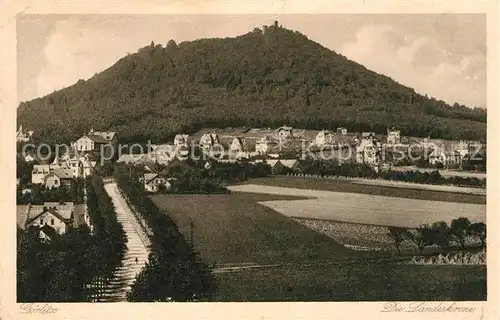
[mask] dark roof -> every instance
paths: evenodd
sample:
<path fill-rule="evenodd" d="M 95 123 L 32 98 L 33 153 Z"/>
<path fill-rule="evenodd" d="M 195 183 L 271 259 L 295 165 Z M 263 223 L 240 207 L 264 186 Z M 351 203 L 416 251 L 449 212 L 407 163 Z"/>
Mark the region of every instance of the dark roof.
<path fill-rule="evenodd" d="M 54 169 L 52 172 L 52 173 L 61 179 L 73 179 L 72 169 L 67 169 L 61 168 L 59 169 Z"/>
<path fill-rule="evenodd" d="M 103 137 L 99 135 L 88 135 L 87 137 L 93 141 L 95 143 L 99 143 L 106 144 L 110 142 Z"/>
<path fill-rule="evenodd" d="M 53 209 L 47 209 L 45 210 L 33 217 L 28 219 L 26 224 L 28 225 L 29 224 L 35 220 L 41 215 L 47 212 L 49 212 L 60 220 L 67 224 L 69 224 L 71 220 L 71 216 L 70 218 L 64 218 L 57 210 Z"/>

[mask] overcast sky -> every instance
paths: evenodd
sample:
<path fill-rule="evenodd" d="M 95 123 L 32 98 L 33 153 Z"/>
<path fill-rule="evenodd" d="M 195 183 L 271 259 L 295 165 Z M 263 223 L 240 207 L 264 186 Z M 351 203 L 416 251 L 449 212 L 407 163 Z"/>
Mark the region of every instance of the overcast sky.
<path fill-rule="evenodd" d="M 359 63 L 374 71 L 384 74 L 403 84 L 414 88 L 417 92 L 443 100 L 451 104 L 456 102 L 470 106 L 486 107 L 486 21 L 484 15 L 431 15 L 427 14 L 361 15 L 331 15 L 304 14 L 300 15 L 148 15 L 122 16 L 110 15 L 26 15 L 18 19 L 18 97 L 20 101 L 30 100 L 68 86 L 81 79 L 86 79 L 109 67 L 126 54 L 135 52 L 152 41 L 165 45 L 171 38 L 178 42 L 210 37 L 231 37 L 247 33 L 255 27 L 272 24 L 275 19 L 286 28 L 300 31 L 310 39 Z"/>

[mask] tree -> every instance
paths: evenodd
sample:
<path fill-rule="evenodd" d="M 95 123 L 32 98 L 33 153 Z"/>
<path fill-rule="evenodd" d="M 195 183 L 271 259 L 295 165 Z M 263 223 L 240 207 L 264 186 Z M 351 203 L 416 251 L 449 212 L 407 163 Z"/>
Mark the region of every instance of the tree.
<path fill-rule="evenodd" d="M 388 236 L 393 240 L 399 256 L 400 255 L 401 255 L 400 247 L 401 243 L 405 240 L 405 234 L 408 232 L 407 229 L 398 227 L 394 227 L 390 226 L 392 227 L 388 227 Z"/>
<path fill-rule="evenodd" d="M 412 242 L 416 245 L 419 251 L 420 255 L 422 255 L 424 249 L 428 246 L 433 244 L 433 241 L 432 232 L 429 226 L 427 225 L 422 225 L 412 231 L 408 231 L 406 234 L 406 238 Z"/>
<path fill-rule="evenodd" d="M 436 222 L 432 224 L 430 233 L 432 237 L 432 242 L 436 245 L 443 249 L 449 245 L 450 241 L 450 229 L 445 221 L 441 221 L 440 222 Z"/>
<path fill-rule="evenodd" d="M 476 237 L 481 241 L 482 247 L 486 247 L 486 224 L 482 222 L 478 222 L 480 223 L 474 223 L 470 225 L 469 230 L 469 235 Z"/>
<path fill-rule="evenodd" d="M 468 218 L 460 217 L 460 218 L 452 220 L 450 230 L 453 239 L 459 243 L 462 249 L 465 249 L 466 239 L 470 229 L 471 223 Z"/>

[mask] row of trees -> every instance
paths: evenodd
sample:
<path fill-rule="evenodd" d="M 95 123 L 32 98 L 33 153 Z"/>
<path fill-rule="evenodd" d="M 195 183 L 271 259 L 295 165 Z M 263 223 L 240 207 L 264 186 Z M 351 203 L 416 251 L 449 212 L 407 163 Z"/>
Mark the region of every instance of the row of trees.
<path fill-rule="evenodd" d="M 414 244 L 418 250 L 421 255 L 425 248 L 431 246 L 435 245 L 443 250 L 453 244 L 458 245 L 462 250 L 466 248 L 467 244 L 469 238 L 474 238 L 481 243 L 482 247 L 486 247 L 486 226 L 483 222 L 471 223 L 468 218 L 461 217 L 453 220 L 450 225 L 443 221 L 436 222 L 431 225 L 424 224 L 413 230 L 399 227 L 388 227 L 388 235 L 392 240 L 399 254 L 401 254 L 401 245 L 404 241 L 408 241 Z"/>
<path fill-rule="evenodd" d="M 365 164 L 351 163 L 345 163 L 339 164 L 338 161 L 332 160 L 306 159 L 300 161 L 300 169 L 292 170 L 284 167 L 278 174 L 287 174 L 301 172 L 299 173 L 326 176 L 357 177 L 362 178 L 380 178 L 388 180 L 409 182 L 418 183 L 446 185 L 451 184 L 461 186 L 482 187 L 486 187 L 486 179 L 480 179 L 473 177 L 462 177 L 456 176 L 447 178 L 441 175 L 437 169 L 431 172 L 412 171 L 414 170 L 404 171 L 392 171 L 394 170 L 376 172 L 372 167 Z"/>
<path fill-rule="evenodd" d="M 92 226 L 92 230 L 93 238 L 100 244 L 96 249 L 96 253 L 98 262 L 95 267 L 97 274 L 105 279 L 111 277 L 116 269 L 120 264 L 126 249 L 127 238 L 122 226 L 118 221 L 114 207 L 111 199 L 105 190 L 102 178 L 94 174 L 92 177 L 87 178 L 86 188 L 87 194 L 87 208 Z"/>
<path fill-rule="evenodd" d="M 159 301 L 184 301 L 203 300 L 208 298 L 214 294 L 216 289 L 216 283 L 209 267 L 199 259 L 199 255 L 192 246 L 184 238 L 175 224 L 168 215 L 160 210 L 146 194 L 141 185 L 141 171 L 132 166 L 115 166 L 114 177 L 120 189 L 146 221 L 153 234 L 151 241 L 151 250 L 147 264 L 138 275 L 131 291 L 128 295 L 128 301 Z"/>

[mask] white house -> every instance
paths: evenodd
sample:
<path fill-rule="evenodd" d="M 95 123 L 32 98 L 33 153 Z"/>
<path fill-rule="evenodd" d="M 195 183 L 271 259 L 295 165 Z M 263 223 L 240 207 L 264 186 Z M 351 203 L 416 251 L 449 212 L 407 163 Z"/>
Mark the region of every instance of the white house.
<path fill-rule="evenodd" d="M 160 191 L 161 188 L 165 188 L 167 190 L 171 188 L 171 184 L 168 180 L 161 176 L 155 173 L 145 173 L 144 176 L 144 188 L 146 192 L 156 193 L 156 192 Z"/>
<path fill-rule="evenodd" d="M 32 178 L 31 183 L 34 184 L 44 184 L 45 182 L 45 177 L 52 171 L 56 169 L 61 168 L 61 166 L 57 164 L 52 164 L 48 165 L 33 165 L 32 172 Z"/>
<path fill-rule="evenodd" d="M 36 226 L 41 227 L 48 226 L 52 228 L 56 233 L 60 234 L 64 234 L 67 230 L 73 226 L 74 214 L 74 210 L 68 210 L 60 209 L 56 206 L 49 206 L 46 204 L 43 206 L 28 206 L 28 211 L 26 215 L 25 227 Z"/>
<path fill-rule="evenodd" d="M 214 146 L 214 145 L 219 144 L 219 139 L 218 135 L 214 132 L 210 133 L 206 133 L 201 136 L 199 144 L 204 149 L 209 149 Z"/>
<path fill-rule="evenodd" d="M 393 127 L 392 129 L 387 131 L 387 143 L 390 144 L 400 144 L 401 142 L 401 135 L 399 130 L 395 130 Z"/>
<path fill-rule="evenodd" d="M 26 133 L 23 132 L 23 128 L 22 125 L 20 125 L 18 130 L 16 133 L 16 138 L 17 142 L 27 142 L 31 139 L 33 132 L 34 131 L 29 131 Z"/>
<path fill-rule="evenodd" d="M 58 188 L 62 186 L 66 187 L 70 187 L 74 181 L 73 170 L 69 168 L 59 168 L 52 170 L 49 174 L 45 176 L 45 182 L 44 180 L 45 187 L 49 189 Z"/>
<path fill-rule="evenodd" d="M 145 154 L 123 154 L 122 153 L 116 162 L 118 163 L 133 164 L 137 164 L 143 162 L 145 158 Z"/>
<path fill-rule="evenodd" d="M 321 146 L 330 145 L 333 143 L 333 137 L 332 133 L 328 130 L 321 130 L 316 136 L 314 141 L 313 144 L 317 146 Z"/>
<path fill-rule="evenodd" d="M 118 142 L 118 138 L 115 132 L 103 132 L 95 131 L 91 129 L 88 134 L 83 136 L 76 141 L 73 145 L 76 151 L 81 152 L 99 151 L 101 148 L 101 146 L 107 145 L 111 145 L 114 147 L 112 152 L 116 152 Z M 105 149 L 109 150 L 110 148 Z"/>
<path fill-rule="evenodd" d="M 255 150 L 257 153 L 262 154 L 267 154 L 270 150 L 273 143 L 273 142 L 270 136 L 267 135 L 256 141 Z"/>
<path fill-rule="evenodd" d="M 336 133 L 339 134 L 343 135 L 347 135 L 347 129 L 343 127 L 340 127 L 336 129 Z"/>
<path fill-rule="evenodd" d="M 245 151 L 245 143 L 242 137 L 237 137 L 232 140 L 232 141 L 229 148 L 230 152 L 235 153 L 237 153 Z"/>
<path fill-rule="evenodd" d="M 436 148 L 430 155 L 429 153 L 429 164 L 434 165 L 438 164 L 439 163 L 446 167 L 447 166 L 455 165 L 459 165 L 461 163 L 462 159 L 462 158 L 459 151 L 455 150 L 444 151 L 440 148 Z"/>
<path fill-rule="evenodd" d="M 167 165 L 172 161 L 176 159 L 181 160 L 187 159 L 187 156 L 190 150 L 185 146 L 181 145 L 163 144 L 162 145 L 158 145 L 150 152 L 143 158 L 141 158 L 140 162 L 149 160 L 156 163 Z"/>
<path fill-rule="evenodd" d="M 185 134 L 177 134 L 174 138 L 174 145 L 178 146 L 183 145 L 183 146 L 187 146 L 189 142 L 188 143 L 189 135 Z"/>
<path fill-rule="evenodd" d="M 279 140 L 286 139 L 292 137 L 292 127 L 286 126 L 282 126 L 276 130 L 276 133 Z"/>
<path fill-rule="evenodd" d="M 31 153 L 27 153 L 24 158 L 24 161 L 28 163 L 35 161 L 36 158 L 34 157 L 36 156 Z"/>
<path fill-rule="evenodd" d="M 368 138 L 365 138 L 361 140 L 359 145 L 356 148 L 356 162 L 360 163 L 364 163 L 370 165 L 377 165 L 380 160 L 380 151 L 378 146 L 375 140 L 370 138 L 372 135 L 367 135 Z"/>

